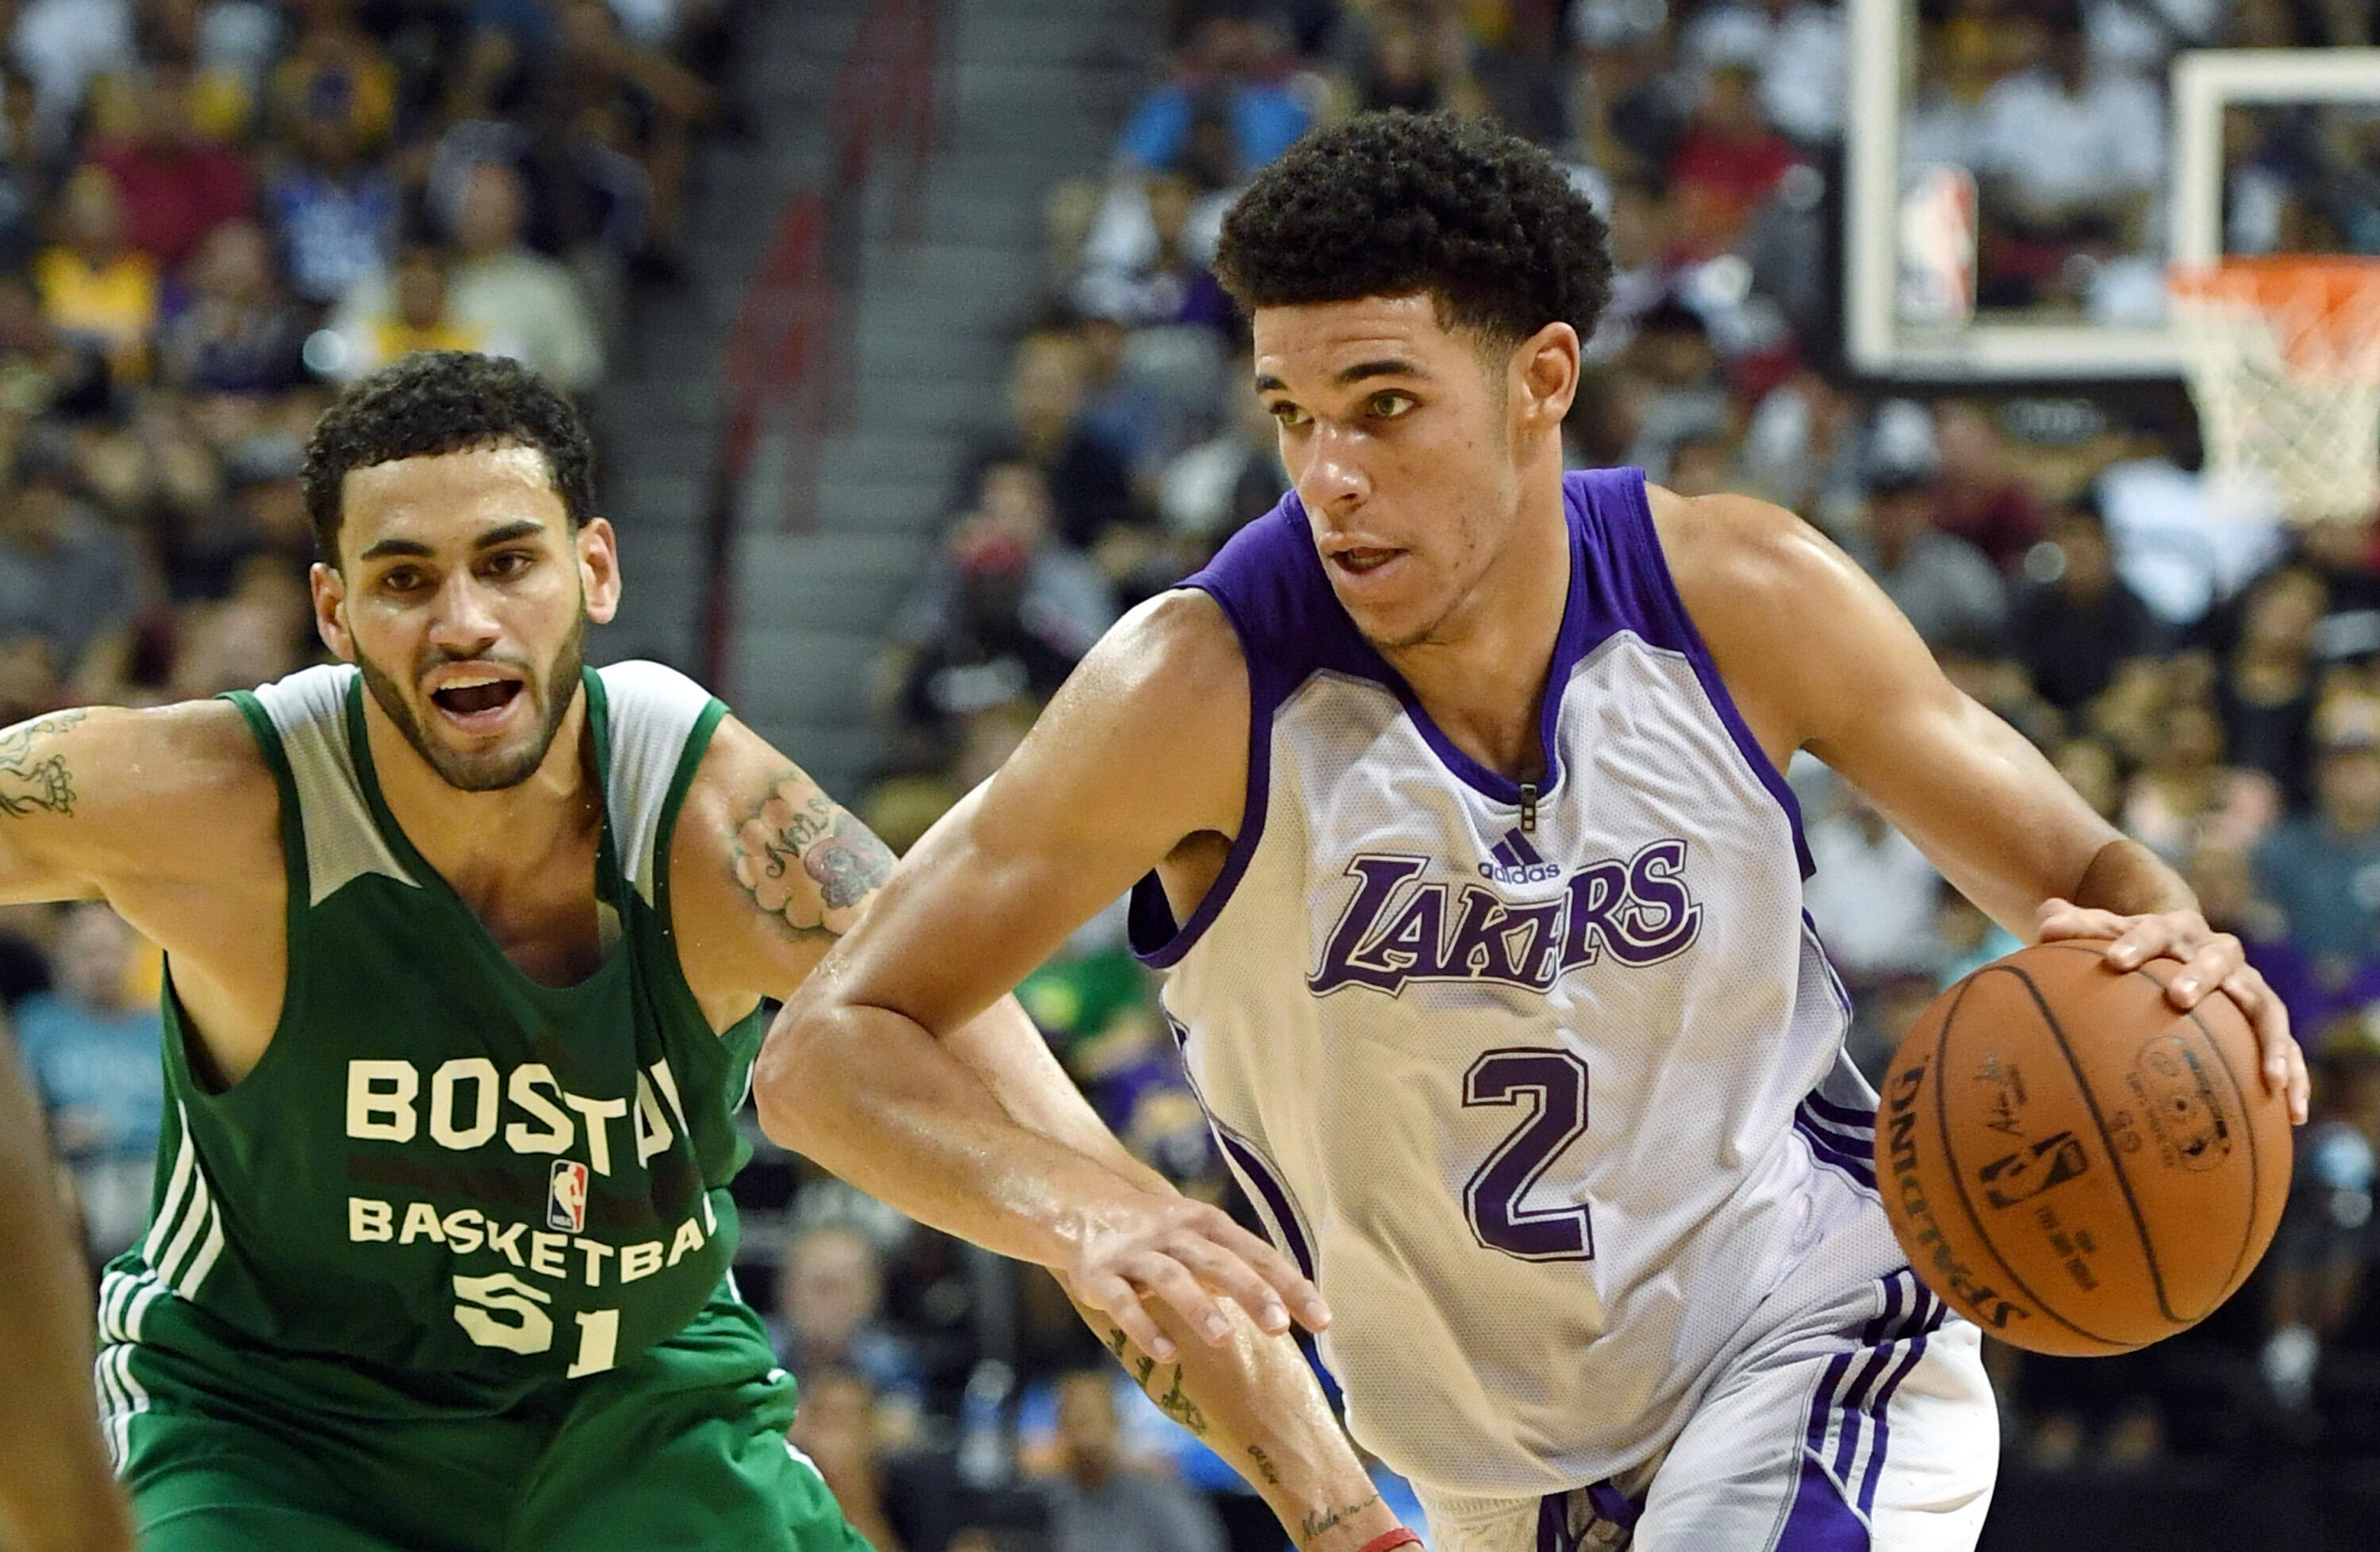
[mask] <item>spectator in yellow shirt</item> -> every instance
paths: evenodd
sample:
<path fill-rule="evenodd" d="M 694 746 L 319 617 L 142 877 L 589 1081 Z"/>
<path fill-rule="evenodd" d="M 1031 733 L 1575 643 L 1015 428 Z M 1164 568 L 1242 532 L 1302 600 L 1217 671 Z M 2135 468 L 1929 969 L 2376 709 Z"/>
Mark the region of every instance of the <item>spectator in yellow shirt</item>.
<path fill-rule="evenodd" d="M 127 246 L 122 200 L 115 178 L 102 167 L 85 164 L 69 178 L 63 192 L 61 229 L 65 241 L 43 250 L 35 261 L 34 278 L 45 317 L 63 333 L 84 336 L 103 350 L 119 380 L 137 382 L 147 376 L 149 343 L 159 317 L 159 280 L 155 260 Z"/>

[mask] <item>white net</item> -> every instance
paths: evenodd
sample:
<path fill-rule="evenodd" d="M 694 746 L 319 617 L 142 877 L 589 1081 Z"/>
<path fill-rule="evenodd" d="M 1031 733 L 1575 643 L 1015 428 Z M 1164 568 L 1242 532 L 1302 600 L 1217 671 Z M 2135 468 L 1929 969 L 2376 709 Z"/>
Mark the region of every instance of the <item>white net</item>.
<path fill-rule="evenodd" d="M 2380 507 L 2380 260 L 2295 257 L 2233 261 L 2173 275 L 2174 316 L 2206 448 L 2208 477 L 2218 486 L 2262 486 L 2277 495 L 2298 522 L 2371 518 Z"/>

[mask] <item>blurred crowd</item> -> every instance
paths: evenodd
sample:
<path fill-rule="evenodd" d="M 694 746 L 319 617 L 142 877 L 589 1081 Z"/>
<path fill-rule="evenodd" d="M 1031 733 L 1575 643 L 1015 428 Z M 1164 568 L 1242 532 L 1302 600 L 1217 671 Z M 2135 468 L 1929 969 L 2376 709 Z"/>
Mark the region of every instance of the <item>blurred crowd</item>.
<path fill-rule="evenodd" d="M 876 679 L 882 765 L 860 806 L 897 850 L 1005 759 L 1069 670 L 1122 611 L 1190 574 L 1286 488 L 1271 423 L 1247 388 L 1247 330 L 1205 266 L 1236 189 L 1309 127 L 1377 106 L 1487 114 L 1550 148 L 1609 219 L 1618 282 L 1566 433 L 1575 465 L 1633 465 L 1682 493 L 1743 491 L 1801 512 L 1869 570 L 1961 685 L 2033 739 L 2102 814 L 2176 864 L 2288 1001 L 2318 1074 L 2289 1218 L 2258 1280 L 2198 1331 L 2122 1361 L 1998 1360 L 2011 1448 L 2046 1469 L 2284 1448 L 2380 1458 L 2380 1295 L 2368 1291 L 2380 1122 L 2380 545 L 2369 522 L 2292 526 L 2277 508 L 2203 482 L 2195 423 L 2179 389 L 1922 399 L 1859 392 L 1841 370 L 1839 321 L 1845 17 L 1822 0 L 1174 0 L 1169 61 L 1122 126 L 1111 158 L 1050 192 L 1046 292 L 1014 350 L 998 426 L 967 458 L 940 547 L 890 629 Z M 10 9 L 0 103 L 0 722 L 69 701 L 197 695 L 283 673 L 310 651 L 295 450 L 333 382 L 424 345 L 516 353 L 577 392 L 592 386 L 636 285 L 675 271 L 689 138 L 710 122 L 729 14 L 700 0 L 33 0 Z M 1125 1382 L 1047 1278 L 969 1250 L 765 1147 L 745 1177 L 745 1285 L 805 1390 L 796 1436 L 880 1552 L 1278 1549 L 1278 1527 L 1233 1475 Z M 2134 316 L 2156 284 L 2165 169 L 2164 63 L 2177 47 L 2368 42 L 2370 6 L 2300 0 L 1924 0 L 1902 159 L 1975 180 L 1983 305 Z M 0 981 L 101 1255 L 141 1231 L 157 1109 L 155 959 L 101 906 L 79 905 L 0 921 Z M 1852 1049 L 1872 1073 L 1941 987 L 2015 944 L 1823 766 L 1794 769 L 1816 871 L 1808 904 L 1859 1008 Z M 1108 1124 L 1184 1189 L 1242 1210 L 1116 910 L 1087 926 L 1019 994 Z M 2348 110 L 2255 111 L 2228 126 L 2226 216 L 2235 249 L 2380 250 L 2380 134 Z"/>

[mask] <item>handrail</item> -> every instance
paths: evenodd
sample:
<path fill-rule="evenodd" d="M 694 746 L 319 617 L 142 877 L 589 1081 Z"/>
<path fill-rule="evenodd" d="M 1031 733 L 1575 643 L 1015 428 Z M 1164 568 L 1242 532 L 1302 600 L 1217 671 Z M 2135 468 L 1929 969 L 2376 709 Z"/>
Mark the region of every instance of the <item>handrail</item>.
<path fill-rule="evenodd" d="M 915 239 L 922 208 L 922 172 L 933 145 L 939 0 L 873 0 L 831 89 L 829 177 L 826 186 L 795 195 L 738 307 L 722 358 L 722 419 L 705 515 L 704 669 L 708 682 L 725 690 L 734 621 L 733 576 L 735 529 L 766 429 L 788 430 L 784 527 L 805 528 L 815 515 L 817 458 L 826 435 L 848 418 L 851 382 L 843 360 L 844 325 L 861 238 L 862 209 L 881 142 L 905 137 L 909 165 L 893 230 L 903 241 Z"/>

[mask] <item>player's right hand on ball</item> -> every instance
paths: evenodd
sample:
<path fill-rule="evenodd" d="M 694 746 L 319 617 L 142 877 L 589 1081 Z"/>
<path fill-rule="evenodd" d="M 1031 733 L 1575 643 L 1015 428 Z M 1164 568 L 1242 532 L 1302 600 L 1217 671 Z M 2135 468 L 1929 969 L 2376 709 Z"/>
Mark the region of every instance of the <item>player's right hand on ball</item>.
<path fill-rule="evenodd" d="M 1163 1363 L 1173 1359 L 1176 1349 L 1145 1305 L 1151 1297 L 1170 1306 L 1189 1327 L 1218 1346 L 1231 1340 L 1232 1328 L 1218 1300 L 1227 1298 L 1240 1304 L 1264 1331 L 1277 1335 L 1288 1329 L 1293 1309 L 1298 1322 L 1319 1333 L 1331 1318 L 1318 1291 L 1288 1258 L 1218 1208 L 1187 1197 L 1132 1190 L 1086 1209 L 1075 1229 L 1074 1255 L 1062 1269 L 1078 1299 L 1107 1313 L 1138 1349 Z"/>

